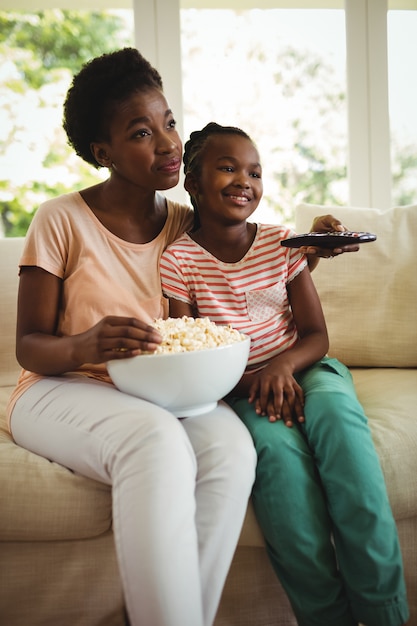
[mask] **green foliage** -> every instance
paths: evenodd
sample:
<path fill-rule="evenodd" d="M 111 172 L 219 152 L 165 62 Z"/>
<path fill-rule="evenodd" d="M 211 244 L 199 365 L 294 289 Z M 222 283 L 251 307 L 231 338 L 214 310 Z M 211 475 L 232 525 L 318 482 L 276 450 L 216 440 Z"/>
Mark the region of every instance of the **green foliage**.
<path fill-rule="evenodd" d="M 25 234 L 38 205 L 46 199 L 96 183 L 100 178 L 97 172 L 74 155 L 67 145 L 65 135 L 61 127 L 62 104 L 72 76 L 91 58 L 132 44 L 132 35 L 121 16 L 109 12 L 69 11 L 55 9 L 29 13 L 0 11 L 0 55 L 3 60 L 0 84 L 0 100 L 3 104 L 0 113 L 0 230 L 7 236 L 20 236 Z M 46 129 L 38 133 L 37 125 Z"/>
<path fill-rule="evenodd" d="M 35 88 L 54 80 L 54 70 L 65 68 L 73 74 L 79 70 L 84 63 L 95 56 L 111 51 L 129 43 L 130 39 L 125 32 L 124 23 L 120 17 L 102 12 L 74 11 L 52 9 L 29 14 L 17 12 L 0 12 L 0 43 L 10 50 L 14 49 L 26 52 L 16 57 L 15 62 L 22 79 L 28 85 Z"/>

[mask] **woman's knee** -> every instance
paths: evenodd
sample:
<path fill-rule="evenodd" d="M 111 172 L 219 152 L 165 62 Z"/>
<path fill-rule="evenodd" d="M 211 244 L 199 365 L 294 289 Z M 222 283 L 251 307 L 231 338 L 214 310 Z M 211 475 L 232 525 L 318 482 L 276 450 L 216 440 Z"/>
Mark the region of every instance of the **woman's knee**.
<path fill-rule="evenodd" d="M 116 471 L 127 468 L 136 468 L 136 471 L 152 471 L 152 473 L 174 472 L 196 475 L 196 461 L 194 452 L 189 440 L 178 419 L 172 414 L 162 408 L 149 404 L 148 408 L 141 406 L 139 412 L 131 408 L 120 412 L 115 420 L 107 437 L 107 443 L 111 459 L 111 467 Z"/>
<path fill-rule="evenodd" d="M 204 466 L 206 470 L 211 472 L 219 470 L 225 477 L 229 476 L 232 482 L 238 474 L 242 481 L 253 483 L 257 457 L 251 436 L 247 429 L 232 409 L 224 403 L 219 403 L 218 407 L 212 413 L 184 420 L 183 425 L 192 444 L 200 467 Z"/>

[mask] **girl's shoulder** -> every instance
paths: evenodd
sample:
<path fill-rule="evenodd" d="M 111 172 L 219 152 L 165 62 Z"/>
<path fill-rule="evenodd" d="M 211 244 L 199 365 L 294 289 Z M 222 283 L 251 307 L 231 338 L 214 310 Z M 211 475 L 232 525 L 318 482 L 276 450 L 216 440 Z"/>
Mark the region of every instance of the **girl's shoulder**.
<path fill-rule="evenodd" d="M 288 226 L 277 224 L 272 224 L 258 223 L 257 225 L 260 237 L 265 237 L 275 238 L 281 240 L 287 238 L 296 234 L 292 228 Z"/>

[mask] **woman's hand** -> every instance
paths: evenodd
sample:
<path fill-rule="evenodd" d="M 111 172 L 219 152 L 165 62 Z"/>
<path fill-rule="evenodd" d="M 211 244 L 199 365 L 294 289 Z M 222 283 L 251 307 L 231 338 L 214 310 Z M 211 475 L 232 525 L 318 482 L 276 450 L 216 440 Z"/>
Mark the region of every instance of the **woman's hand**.
<path fill-rule="evenodd" d="M 299 252 L 307 255 L 310 272 L 316 267 L 320 258 L 332 258 L 346 252 L 355 252 L 359 250 L 359 244 L 350 244 L 331 249 L 325 248 L 321 248 L 317 246 L 304 246 L 299 248 Z M 310 232 L 329 232 L 336 231 L 343 232 L 349 230 L 340 222 L 342 221 L 329 214 L 324 216 L 319 216 L 314 219 Z"/>
<path fill-rule="evenodd" d="M 75 360 L 81 363 L 91 363 L 98 364 L 113 359 L 121 359 L 131 357 L 144 352 L 153 352 L 161 342 L 162 338 L 160 334 L 155 328 L 144 322 L 135 318 L 115 316 L 107 316 L 86 332 L 73 337 L 74 345 Z"/>
<path fill-rule="evenodd" d="M 18 305 L 16 343 L 16 353 L 18 361 L 23 368 L 41 375 L 58 375 L 75 370 L 87 363 L 98 364 L 113 359 L 127 358 L 144 351 L 154 351 L 162 339 L 158 331 L 146 322 L 133 318 L 117 316 L 106 316 L 94 326 L 86 331 L 70 336 L 60 336 L 56 334 L 62 288 L 62 281 L 57 277 L 37 267 L 22 268 L 20 279 Z"/>
<path fill-rule="evenodd" d="M 256 413 L 262 416 L 267 416 L 270 422 L 274 422 L 278 420 L 283 420 L 286 426 L 291 427 L 295 421 L 304 422 L 304 395 L 302 389 L 293 376 L 289 367 L 281 363 L 273 362 L 252 376 L 253 381 L 249 391 L 249 402 L 254 403 L 255 407 Z"/>

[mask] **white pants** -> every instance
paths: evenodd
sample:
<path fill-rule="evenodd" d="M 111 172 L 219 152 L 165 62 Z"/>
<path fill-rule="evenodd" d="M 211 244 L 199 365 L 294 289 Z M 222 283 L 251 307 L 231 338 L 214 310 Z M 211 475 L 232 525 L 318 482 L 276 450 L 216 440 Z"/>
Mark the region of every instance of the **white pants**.
<path fill-rule="evenodd" d="M 12 432 L 17 444 L 86 476 L 112 485 L 114 535 L 125 598 L 131 626 L 209 626 L 213 623 L 224 583 L 238 539 L 255 473 L 256 457 L 251 438 L 242 422 L 228 406 L 222 403 L 211 413 L 179 420 L 167 411 L 147 402 L 122 393 L 110 385 L 81 377 L 69 375 L 44 379 L 33 385 L 16 403 L 12 416 Z"/>

